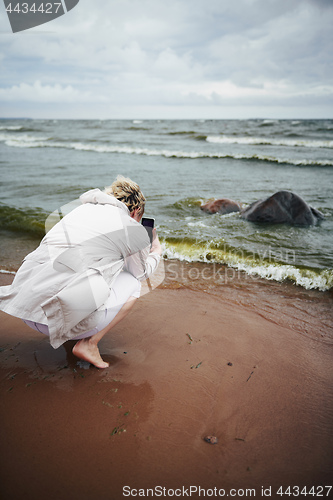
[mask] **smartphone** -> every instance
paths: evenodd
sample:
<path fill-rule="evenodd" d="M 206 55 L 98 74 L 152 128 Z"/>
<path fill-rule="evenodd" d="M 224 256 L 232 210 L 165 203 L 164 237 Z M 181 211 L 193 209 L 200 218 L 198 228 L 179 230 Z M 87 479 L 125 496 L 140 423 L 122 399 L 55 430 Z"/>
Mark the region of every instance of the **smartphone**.
<path fill-rule="evenodd" d="M 144 217 L 142 217 L 141 223 L 146 229 L 148 233 L 148 235 L 150 239 L 150 243 L 152 244 L 153 236 L 153 231 L 155 220 L 154 218 Z"/>

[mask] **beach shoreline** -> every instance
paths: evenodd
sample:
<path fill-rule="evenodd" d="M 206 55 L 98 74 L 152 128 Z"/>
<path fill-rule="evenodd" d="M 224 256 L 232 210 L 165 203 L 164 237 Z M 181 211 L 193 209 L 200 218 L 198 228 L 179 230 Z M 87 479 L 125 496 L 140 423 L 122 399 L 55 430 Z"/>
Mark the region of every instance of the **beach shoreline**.
<path fill-rule="evenodd" d="M 278 281 L 265 279 L 255 274 L 250 274 L 230 267 L 223 264 L 181 261 L 176 259 L 162 259 L 160 266 L 151 278 L 150 282 L 143 282 L 142 295 L 157 287 L 164 289 L 175 289 L 184 288 L 222 299 L 228 302 L 242 306 L 255 311 L 260 315 L 276 324 L 293 329 L 301 334 L 324 342 L 333 343 L 333 318 L 331 312 L 333 308 L 333 288 L 327 291 L 322 291 L 315 289 L 307 289 L 288 280 Z M 19 249 L 18 251 L 19 259 L 13 260 L 11 265 L 5 266 L 0 271 L 0 286 L 11 283 L 23 258 Z"/>
<path fill-rule="evenodd" d="M 119 499 L 132 489 L 153 489 L 159 486 L 174 490 L 194 486 L 214 490 L 253 489 L 258 497 L 263 496 L 262 488 L 271 489 L 271 498 L 282 498 L 277 494 L 279 486 L 318 487 L 329 484 L 333 462 L 332 330 L 330 320 L 333 293 L 302 289 L 291 284 L 249 279 L 233 275 L 226 269 L 224 284 L 202 279 L 202 271 L 208 276 L 207 265 L 166 261 L 164 282 L 153 291 L 142 296 L 129 316 L 101 341 L 100 351 L 111 368 L 99 370 L 77 360 L 71 353 L 71 342 L 54 351 L 46 337 L 30 329 L 19 320 L 1 313 L 0 340 L 1 344 L 0 361 L 2 403 L 1 418 L 1 489 L 3 499 L 27 500 L 39 498 L 92 500 L 96 498 Z M 209 444 L 202 439 L 208 435 L 217 436 L 218 445 Z M 0 274 L 1 284 L 10 283 L 14 275 Z M 199 498 L 199 493 L 192 490 L 191 498 Z"/>

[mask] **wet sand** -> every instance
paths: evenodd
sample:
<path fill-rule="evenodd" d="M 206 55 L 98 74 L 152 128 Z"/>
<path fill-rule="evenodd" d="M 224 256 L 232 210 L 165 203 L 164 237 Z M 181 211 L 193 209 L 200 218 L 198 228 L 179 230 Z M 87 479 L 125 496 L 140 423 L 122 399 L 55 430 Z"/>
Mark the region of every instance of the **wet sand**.
<path fill-rule="evenodd" d="M 141 298 L 126 319 L 101 341 L 100 349 L 110 368 L 102 371 L 79 361 L 71 354 L 72 342 L 54 351 L 44 336 L 30 329 L 19 320 L 0 312 L 0 363 L 1 417 L 0 436 L 1 458 L 0 497 L 5 500 L 70 500 L 121 499 L 129 489 L 145 489 L 140 496 L 153 496 L 146 488 L 165 487 L 163 498 L 167 496 L 167 490 L 199 487 L 230 495 L 230 489 L 241 489 L 235 498 L 246 497 L 245 489 L 254 489 L 256 498 L 262 497 L 262 487 L 271 489 L 271 498 L 285 498 L 277 493 L 279 487 L 297 486 L 311 488 L 332 484 L 333 456 L 333 339 L 331 326 L 332 294 L 308 291 L 287 284 L 238 281 L 218 287 L 215 282 L 188 280 L 186 264 L 177 263 L 177 280 L 169 269 L 163 285 Z M 202 439 L 208 435 L 217 436 L 218 444 L 209 444 Z M 187 489 L 192 498 L 203 498 L 203 494 Z M 1 275 L 2 285 L 11 281 L 12 275 Z"/>

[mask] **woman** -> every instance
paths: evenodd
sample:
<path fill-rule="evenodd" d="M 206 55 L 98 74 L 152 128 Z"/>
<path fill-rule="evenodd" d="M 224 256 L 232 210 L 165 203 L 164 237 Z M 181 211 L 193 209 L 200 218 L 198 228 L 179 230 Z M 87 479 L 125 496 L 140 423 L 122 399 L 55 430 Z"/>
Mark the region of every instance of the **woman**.
<path fill-rule="evenodd" d="M 91 190 L 80 196 L 81 204 L 62 219 L 47 233 L 36 250 L 26 257 L 16 275 L 12 285 L 0 288 L 0 309 L 9 314 L 21 318 L 31 327 L 50 336 L 50 344 L 56 348 L 68 340 L 78 340 L 73 349 L 73 354 L 79 358 L 87 361 L 99 368 L 105 368 L 110 365 L 103 361 L 99 352 L 98 343 L 130 310 L 140 295 L 141 281 L 149 277 L 157 268 L 161 254 L 161 246 L 154 228 L 152 246 L 146 230 L 140 223 L 144 211 L 145 199 L 138 185 L 129 179 L 118 175 L 115 182 L 103 192 L 98 189 Z"/>

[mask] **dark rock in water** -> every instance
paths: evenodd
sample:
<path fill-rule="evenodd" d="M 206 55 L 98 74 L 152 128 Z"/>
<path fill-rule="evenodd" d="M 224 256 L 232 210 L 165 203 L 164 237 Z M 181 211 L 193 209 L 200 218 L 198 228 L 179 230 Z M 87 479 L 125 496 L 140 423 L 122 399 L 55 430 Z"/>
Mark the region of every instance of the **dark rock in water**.
<path fill-rule="evenodd" d="M 245 219 L 252 222 L 279 223 L 285 223 L 306 226 L 315 224 L 324 218 L 323 214 L 310 206 L 299 196 L 293 192 L 285 191 L 279 191 L 264 200 L 259 200 L 253 203 L 241 212 L 241 218 Z"/>
<path fill-rule="evenodd" d="M 217 200 L 209 201 L 205 204 L 201 205 L 200 209 L 208 213 L 213 214 L 215 213 L 226 214 L 234 212 L 239 212 L 241 209 L 241 204 L 235 201 L 228 199 L 219 199 Z"/>
<path fill-rule="evenodd" d="M 203 438 L 205 439 L 204 440 L 209 443 L 212 444 L 217 444 L 218 442 L 218 438 L 214 436 L 207 436 Z"/>

